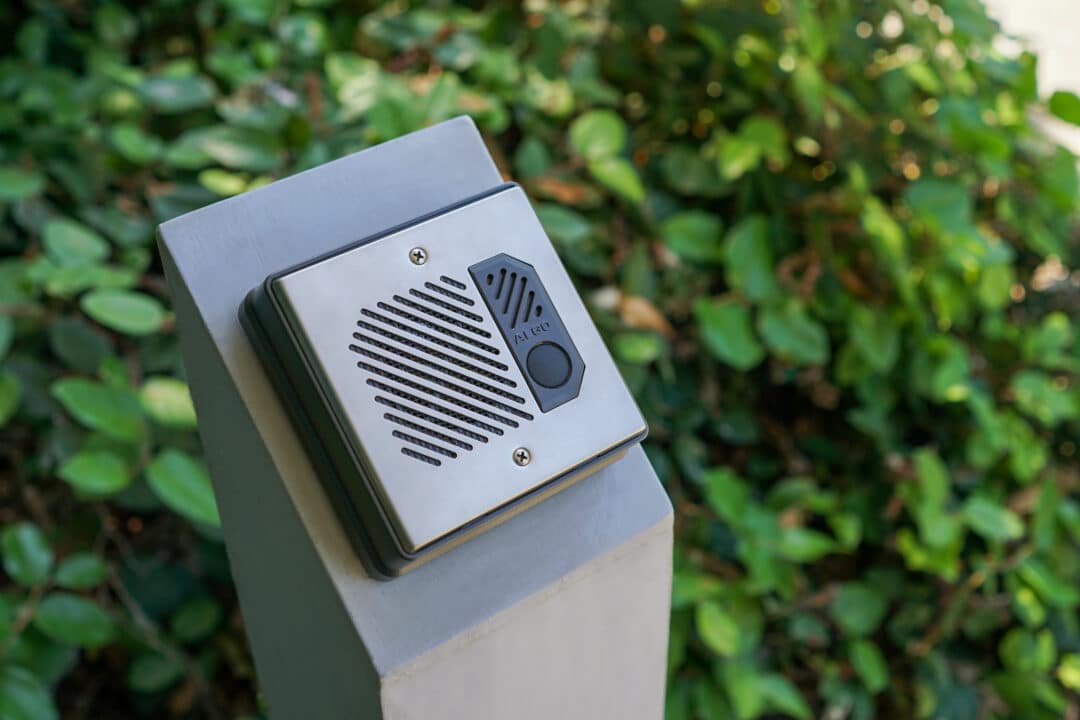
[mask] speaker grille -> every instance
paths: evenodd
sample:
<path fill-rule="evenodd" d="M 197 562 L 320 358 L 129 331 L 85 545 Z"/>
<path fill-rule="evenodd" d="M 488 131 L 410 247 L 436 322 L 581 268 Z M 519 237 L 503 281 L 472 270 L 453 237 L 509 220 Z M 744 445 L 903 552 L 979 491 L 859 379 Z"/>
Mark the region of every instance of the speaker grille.
<path fill-rule="evenodd" d="M 509 264 L 505 264 L 484 274 L 485 291 L 491 299 L 491 309 L 501 316 L 502 322 L 507 324 L 512 329 L 516 329 L 518 325 L 542 317 L 544 310 L 543 304 L 537 301 L 537 292 L 529 287 L 531 279 L 528 274 Z"/>
<path fill-rule="evenodd" d="M 483 327 L 484 317 L 476 312 L 477 301 L 463 293 L 469 290 L 465 283 L 443 275 L 438 282 L 426 282 L 420 287 L 369 308 L 362 308 L 350 350 L 360 356 L 356 366 L 369 376 L 365 383 L 376 391 L 375 402 L 387 408 L 382 417 L 392 426 L 391 437 L 402 442 L 401 454 L 436 468 L 485 443 L 534 419 L 516 381 L 507 375 L 508 365 L 500 359 L 503 350 L 491 343 L 492 333 Z M 524 284 L 518 294 L 524 296 Z"/>

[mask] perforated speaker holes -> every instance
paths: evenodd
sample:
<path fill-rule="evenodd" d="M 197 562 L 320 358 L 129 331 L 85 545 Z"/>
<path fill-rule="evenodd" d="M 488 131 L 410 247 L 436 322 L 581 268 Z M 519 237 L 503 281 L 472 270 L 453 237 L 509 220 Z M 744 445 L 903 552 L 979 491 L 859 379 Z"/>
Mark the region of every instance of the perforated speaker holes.
<path fill-rule="evenodd" d="M 467 284 L 444 275 L 436 282 L 423 282 L 423 286 L 363 309 L 349 348 L 360 357 L 356 365 L 369 376 L 365 383 L 377 391 L 374 400 L 384 408 L 383 418 L 392 426 L 391 437 L 402 442 L 401 454 L 436 468 L 488 442 L 491 436 L 500 436 L 534 419 L 516 382 L 507 373 L 509 366 L 501 358 L 503 351 L 493 343 L 492 333 L 483 327 L 482 305 L 462 292 L 468 290 Z M 504 278 L 506 313 L 513 312 L 515 321 L 544 313 L 533 292 L 526 293 L 526 278 Z"/>

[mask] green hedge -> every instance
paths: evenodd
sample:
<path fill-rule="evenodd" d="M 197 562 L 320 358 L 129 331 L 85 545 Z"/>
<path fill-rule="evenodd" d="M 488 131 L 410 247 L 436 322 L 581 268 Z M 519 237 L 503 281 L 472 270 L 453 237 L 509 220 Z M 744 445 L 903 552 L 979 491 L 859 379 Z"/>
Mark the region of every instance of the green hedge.
<path fill-rule="evenodd" d="M 650 420 L 648 451 L 678 510 L 668 710 L 669 720 L 774 717 L 1057 718 L 1076 713 L 1080 686 L 1080 496 L 1075 458 L 1080 405 L 1077 315 L 1077 161 L 1032 125 L 1032 107 L 1080 124 L 1080 98 L 1062 92 L 1040 103 L 1033 56 L 1005 57 L 978 0 L 776 0 L 478 3 L 331 3 L 324 0 L 52 1 L 4 3 L 0 23 L 7 45 L 0 63 L 0 556 L 0 717 L 233 717 L 260 712 L 245 643 L 152 235 L 157 222 L 462 112 L 478 120 L 502 169 L 525 186 Z"/>

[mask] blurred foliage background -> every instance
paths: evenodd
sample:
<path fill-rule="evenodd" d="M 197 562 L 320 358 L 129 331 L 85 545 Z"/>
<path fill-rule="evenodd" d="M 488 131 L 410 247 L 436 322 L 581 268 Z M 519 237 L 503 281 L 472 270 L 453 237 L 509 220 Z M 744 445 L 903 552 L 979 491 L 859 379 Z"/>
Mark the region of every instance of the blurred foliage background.
<path fill-rule="evenodd" d="M 1080 125 L 1080 97 L 1037 89 L 1033 55 L 1003 55 L 996 27 L 977 0 L 686 0 L 379 3 L 314 0 L 14 0 L 0 6 L 0 477 L 0 718 L 241 717 L 265 713 L 259 702 L 153 238 L 157 222 L 459 113 L 475 117 L 503 171 L 525 186 L 650 420 L 648 451 L 677 508 L 677 547 L 669 673 L 668 720 L 738 718 L 1080 718 L 1080 486 L 1075 455 L 1080 412 L 1076 211 L 1077 161 L 1031 123 L 1042 112 Z"/>

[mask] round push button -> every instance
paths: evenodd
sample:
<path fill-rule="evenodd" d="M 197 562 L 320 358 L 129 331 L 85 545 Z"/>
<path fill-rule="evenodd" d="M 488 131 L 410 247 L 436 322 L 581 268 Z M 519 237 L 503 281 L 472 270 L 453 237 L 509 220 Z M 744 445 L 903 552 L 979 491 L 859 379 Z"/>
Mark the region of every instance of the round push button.
<path fill-rule="evenodd" d="M 527 370 L 532 379 L 538 384 L 547 388 L 556 388 L 561 386 L 569 380 L 571 373 L 571 360 L 566 351 L 560 345 L 550 342 L 545 342 L 537 345 L 529 351 L 526 361 Z"/>

